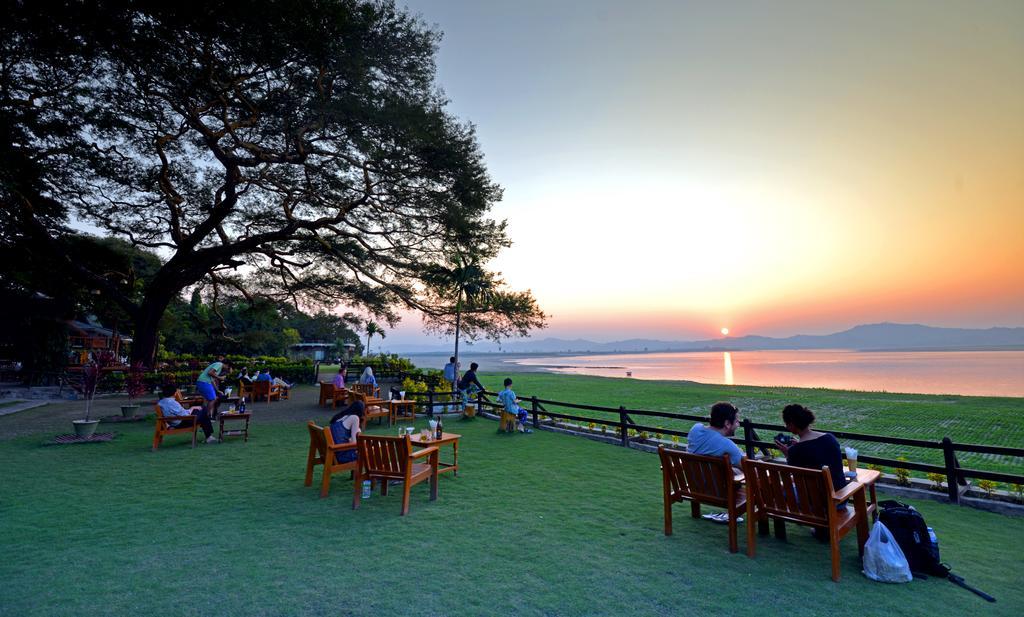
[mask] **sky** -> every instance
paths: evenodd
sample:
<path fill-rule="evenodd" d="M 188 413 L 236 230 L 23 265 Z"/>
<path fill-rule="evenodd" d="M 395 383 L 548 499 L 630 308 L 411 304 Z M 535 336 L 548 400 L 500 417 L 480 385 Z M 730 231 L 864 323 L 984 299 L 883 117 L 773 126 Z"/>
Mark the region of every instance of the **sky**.
<path fill-rule="evenodd" d="M 532 289 L 551 325 L 534 337 L 581 337 L 601 341 L 640 337 L 680 340 L 711 337 L 727 326 L 733 335 L 825 333 L 879 320 L 963 327 L 1024 326 L 1024 2 L 857 2 L 687 3 L 671 1 L 481 2 L 470 0 L 398 0 L 445 34 L 437 56 L 438 80 L 456 116 L 475 125 L 490 172 L 505 192 L 493 215 L 508 220 L 513 245 L 492 264 L 514 289 Z M 422 335 L 418 318 L 410 315 L 385 341 L 386 348 L 435 341 Z"/>

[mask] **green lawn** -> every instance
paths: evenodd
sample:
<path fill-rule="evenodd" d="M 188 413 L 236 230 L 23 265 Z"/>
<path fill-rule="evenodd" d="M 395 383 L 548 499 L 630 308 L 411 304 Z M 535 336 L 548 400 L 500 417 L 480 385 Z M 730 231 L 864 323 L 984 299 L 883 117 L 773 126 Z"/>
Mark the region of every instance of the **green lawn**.
<path fill-rule="evenodd" d="M 828 549 L 794 528 L 787 542 L 763 538 L 757 559 L 728 553 L 725 527 L 689 518 L 687 506 L 676 506 L 675 536 L 663 536 L 658 461 L 654 455 L 545 431 L 526 436 L 497 435 L 493 421 L 449 422 L 446 428 L 463 434 L 460 478 L 442 477 L 438 502 L 428 502 L 426 485 L 414 487 L 410 516 L 398 517 L 400 497 L 374 495 L 359 511 L 351 511 L 351 483 L 338 476 L 327 500 L 301 484 L 308 438 L 302 419 L 327 417 L 311 403 L 315 392 L 306 387 L 290 402 L 257 405 L 253 439 L 190 449 L 184 437 L 169 437 L 160 452 L 149 452 L 152 424 L 116 425 L 119 436 L 113 443 L 70 446 L 39 445 L 78 411 L 75 403 L 63 403 L 0 418 L 0 582 L 0 615 L 328 615 L 736 615 L 752 611 L 767 615 L 816 615 L 837 610 L 869 615 L 1020 615 L 1024 598 L 1019 582 L 1024 556 L 1006 541 L 1024 536 L 1024 520 L 925 501 L 916 503 L 939 534 L 944 559 L 974 584 L 998 597 L 994 606 L 945 581 L 932 579 L 894 587 L 870 582 L 860 573 L 854 538 L 843 542 L 843 582 L 830 582 Z"/>
<path fill-rule="evenodd" d="M 659 381 L 534 373 L 513 374 L 515 392 L 523 399 L 533 395 L 544 399 L 612 407 L 665 411 L 706 416 L 712 403 L 720 400 L 731 401 L 740 408 L 742 416 L 757 422 L 781 424 L 781 410 L 787 403 L 799 403 L 810 407 L 818 416 L 818 428 L 937 441 L 948 435 L 954 442 L 985 444 L 1024 448 L 1024 399 L 1016 398 L 873 393 L 820 389 L 709 385 L 676 381 Z M 912 460 L 942 465 L 942 451 L 861 442 L 855 444 L 862 452 L 892 458 L 903 455 Z M 1024 473 L 1024 462 L 1021 458 L 965 453 L 959 453 L 961 466 L 1020 474 Z M 650 417 L 651 425 L 688 431 L 692 423 Z M 481 374 L 481 382 L 490 390 L 501 390 L 504 374 Z M 617 415 L 573 410 L 551 406 L 550 411 L 586 416 L 618 419 Z"/>

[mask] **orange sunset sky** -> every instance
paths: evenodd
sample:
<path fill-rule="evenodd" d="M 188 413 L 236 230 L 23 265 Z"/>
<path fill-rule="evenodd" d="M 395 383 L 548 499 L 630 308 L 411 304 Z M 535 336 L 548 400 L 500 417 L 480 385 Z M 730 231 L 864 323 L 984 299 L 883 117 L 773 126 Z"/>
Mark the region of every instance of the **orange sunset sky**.
<path fill-rule="evenodd" d="M 446 33 L 439 51 L 439 79 L 457 116 L 474 123 L 491 172 L 506 192 L 494 215 L 507 219 L 514 244 L 493 264 L 514 288 L 531 288 L 552 322 L 539 336 L 583 337 L 603 341 L 634 337 L 671 339 L 712 338 L 726 325 L 733 335 L 819 333 L 882 320 L 971 327 L 1024 326 L 1024 2 L 692 3 L 663 2 L 505 3 L 421 0 L 407 5 Z M 412 315 L 384 343 L 427 342 Z"/>

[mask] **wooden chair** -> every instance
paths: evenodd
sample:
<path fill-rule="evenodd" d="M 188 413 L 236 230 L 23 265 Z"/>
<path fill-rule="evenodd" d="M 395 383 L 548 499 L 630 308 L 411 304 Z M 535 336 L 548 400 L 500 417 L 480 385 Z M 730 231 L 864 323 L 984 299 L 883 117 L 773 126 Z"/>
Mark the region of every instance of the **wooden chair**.
<path fill-rule="evenodd" d="M 199 425 L 197 416 L 164 416 L 159 404 L 155 404 L 154 408 L 156 416 L 155 430 L 153 439 L 152 450 L 155 451 L 159 448 L 165 435 L 190 433 L 192 437 L 191 447 L 195 448 L 197 440 L 197 430 Z M 178 427 L 171 426 L 171 422 L 179 422 Z"/>
<path fill-rule="evenodd" d="M 738 551 L 737 519 L 746 504 L 746 494 L 735 478 L 728 453 L 718 457 L 693 454 L 659 447 L 663 484 L 665 535 L 672 535 L 672 503 L 691 500 L 691 517 L 699 518 L 701 514 L 701 503 L 724 508 L 728 511 L 729 550 L 733 553 Z"/>
<path fill-rule="evenodd" d="M 745 459 L 743 464 L 747 483 L 747 534 L 748 556 L 754 557 L 756 551 L 754 525 L 771 517 L 777 522 L 776 536 L 785 537 L 784 523 L 788 521 L 809 526 L 828 533 L 831 551 L 832 580 L 840 581 L 839 541 L 851 531 L 856 528 L 859 553 L 863 556 L 863 548 L 868 536 L 868 524 L 864 486 L 856 481 L 851 482 L 838 492 L 834 490 L 829 469 L 826 465 L 821 470 L 809 469 L 774 463 Z M 852 499 L 853 507 L 837 510 L 838 504 Z M 767 525 L 761 525 L 762 534 L 767 532 Z"/>
<path fill-rule="evenodd" d="M 370 436 L 360 432 L 357 437 L 359 456 L 354 485 L 353 509 L 358 509 L 361 497 L 362 482 L 368 479 L 372 481 L 380 480 L 382 497 L 387 495 L 389 480 L 399 480 L 403 482 L 403 494 L 401 510 L 402 517 L 408 513 L 410 492 L 412 486 L 425 480 L 430 480 L 430 501 L 436 500 L 438 484 L 438 449 L 435 445 L 413 452 L 408 434 L 400 437 Z M 427 464 L 415 462 L 427 456 Z"/>
<path fill-rule="evenodd" d="M 353 397 L 363 402 L 365 407 L 363 419 L 363 429 L 369 420 L 376 418 L 379 420 L 378 424 L 382 424 L 384 418 L 388 418 L 390 426 L 390 408 L 381 400 L 356 391 L 352 391 Z"/>
<path fill-rule="evenodd" d="M 359 460 L 343 463 L 337 462 L 336 454 L 343 451 L 357 449 L 357 444 L 351 443 L 335 444 L 329 427 L 320 427 L 310 420 L 307 424 L 310 436 L 310 443 L 306 467 L 305 486 L 311 486 L 314 465 L 323 465 L 321 488 L 320 494 L 321 498 L 327 497 L 332 474 L 343 471 L 355 472 Z"/>
<path fill-rule="evenodd" d="M 257 402 L 265 398 L 268 403 L 274 400 L 280 400 L 280 388 L 269 381 L 258 381 L 253 383 L 252 390 L 253 401 Z"/>
<path fill-rule="evenodd" d="M 380 392 L 380 387 L 372 384 L 366 384 L 354 383 L 349 389 L 355 392 L 365 394 L 370 397 L 379 398 Z"/>
<path fill-rule="evenodd" d="M 250 401 L 254 400 L 253 399 L 253 382 L 247 382 L 243 380 L 239 380 L 239 384 L 238 393 L 239 398 L 245 398 Z"/>
<path fill-rule="evenodd" d="M 338 398 L 344 403 L 348 394 L 348 390 L 344 388 L 336 388 L 332 382 L 325 382 L 319 381 L 320 389 L 318 405 L 321 407 L 326 407 L 328 401 L 331 401 L 332 406 L 337 408 Z"/>

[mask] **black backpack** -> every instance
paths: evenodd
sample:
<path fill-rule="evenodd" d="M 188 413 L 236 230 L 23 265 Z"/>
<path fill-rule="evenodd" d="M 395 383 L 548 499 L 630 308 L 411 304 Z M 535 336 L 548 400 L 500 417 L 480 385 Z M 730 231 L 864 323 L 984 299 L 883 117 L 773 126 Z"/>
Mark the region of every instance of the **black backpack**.
<path fill-rule="evenodd" d="M 890 530 L 907 560 L 911 571 L 915 573 L 945 577 L 950 569 L 941 563 L 937 543 L 932 540 L 923 516 L 913 507 L 894 501 L 883 501 L 879 503 L 880 509 L 879 519 Z"/>

